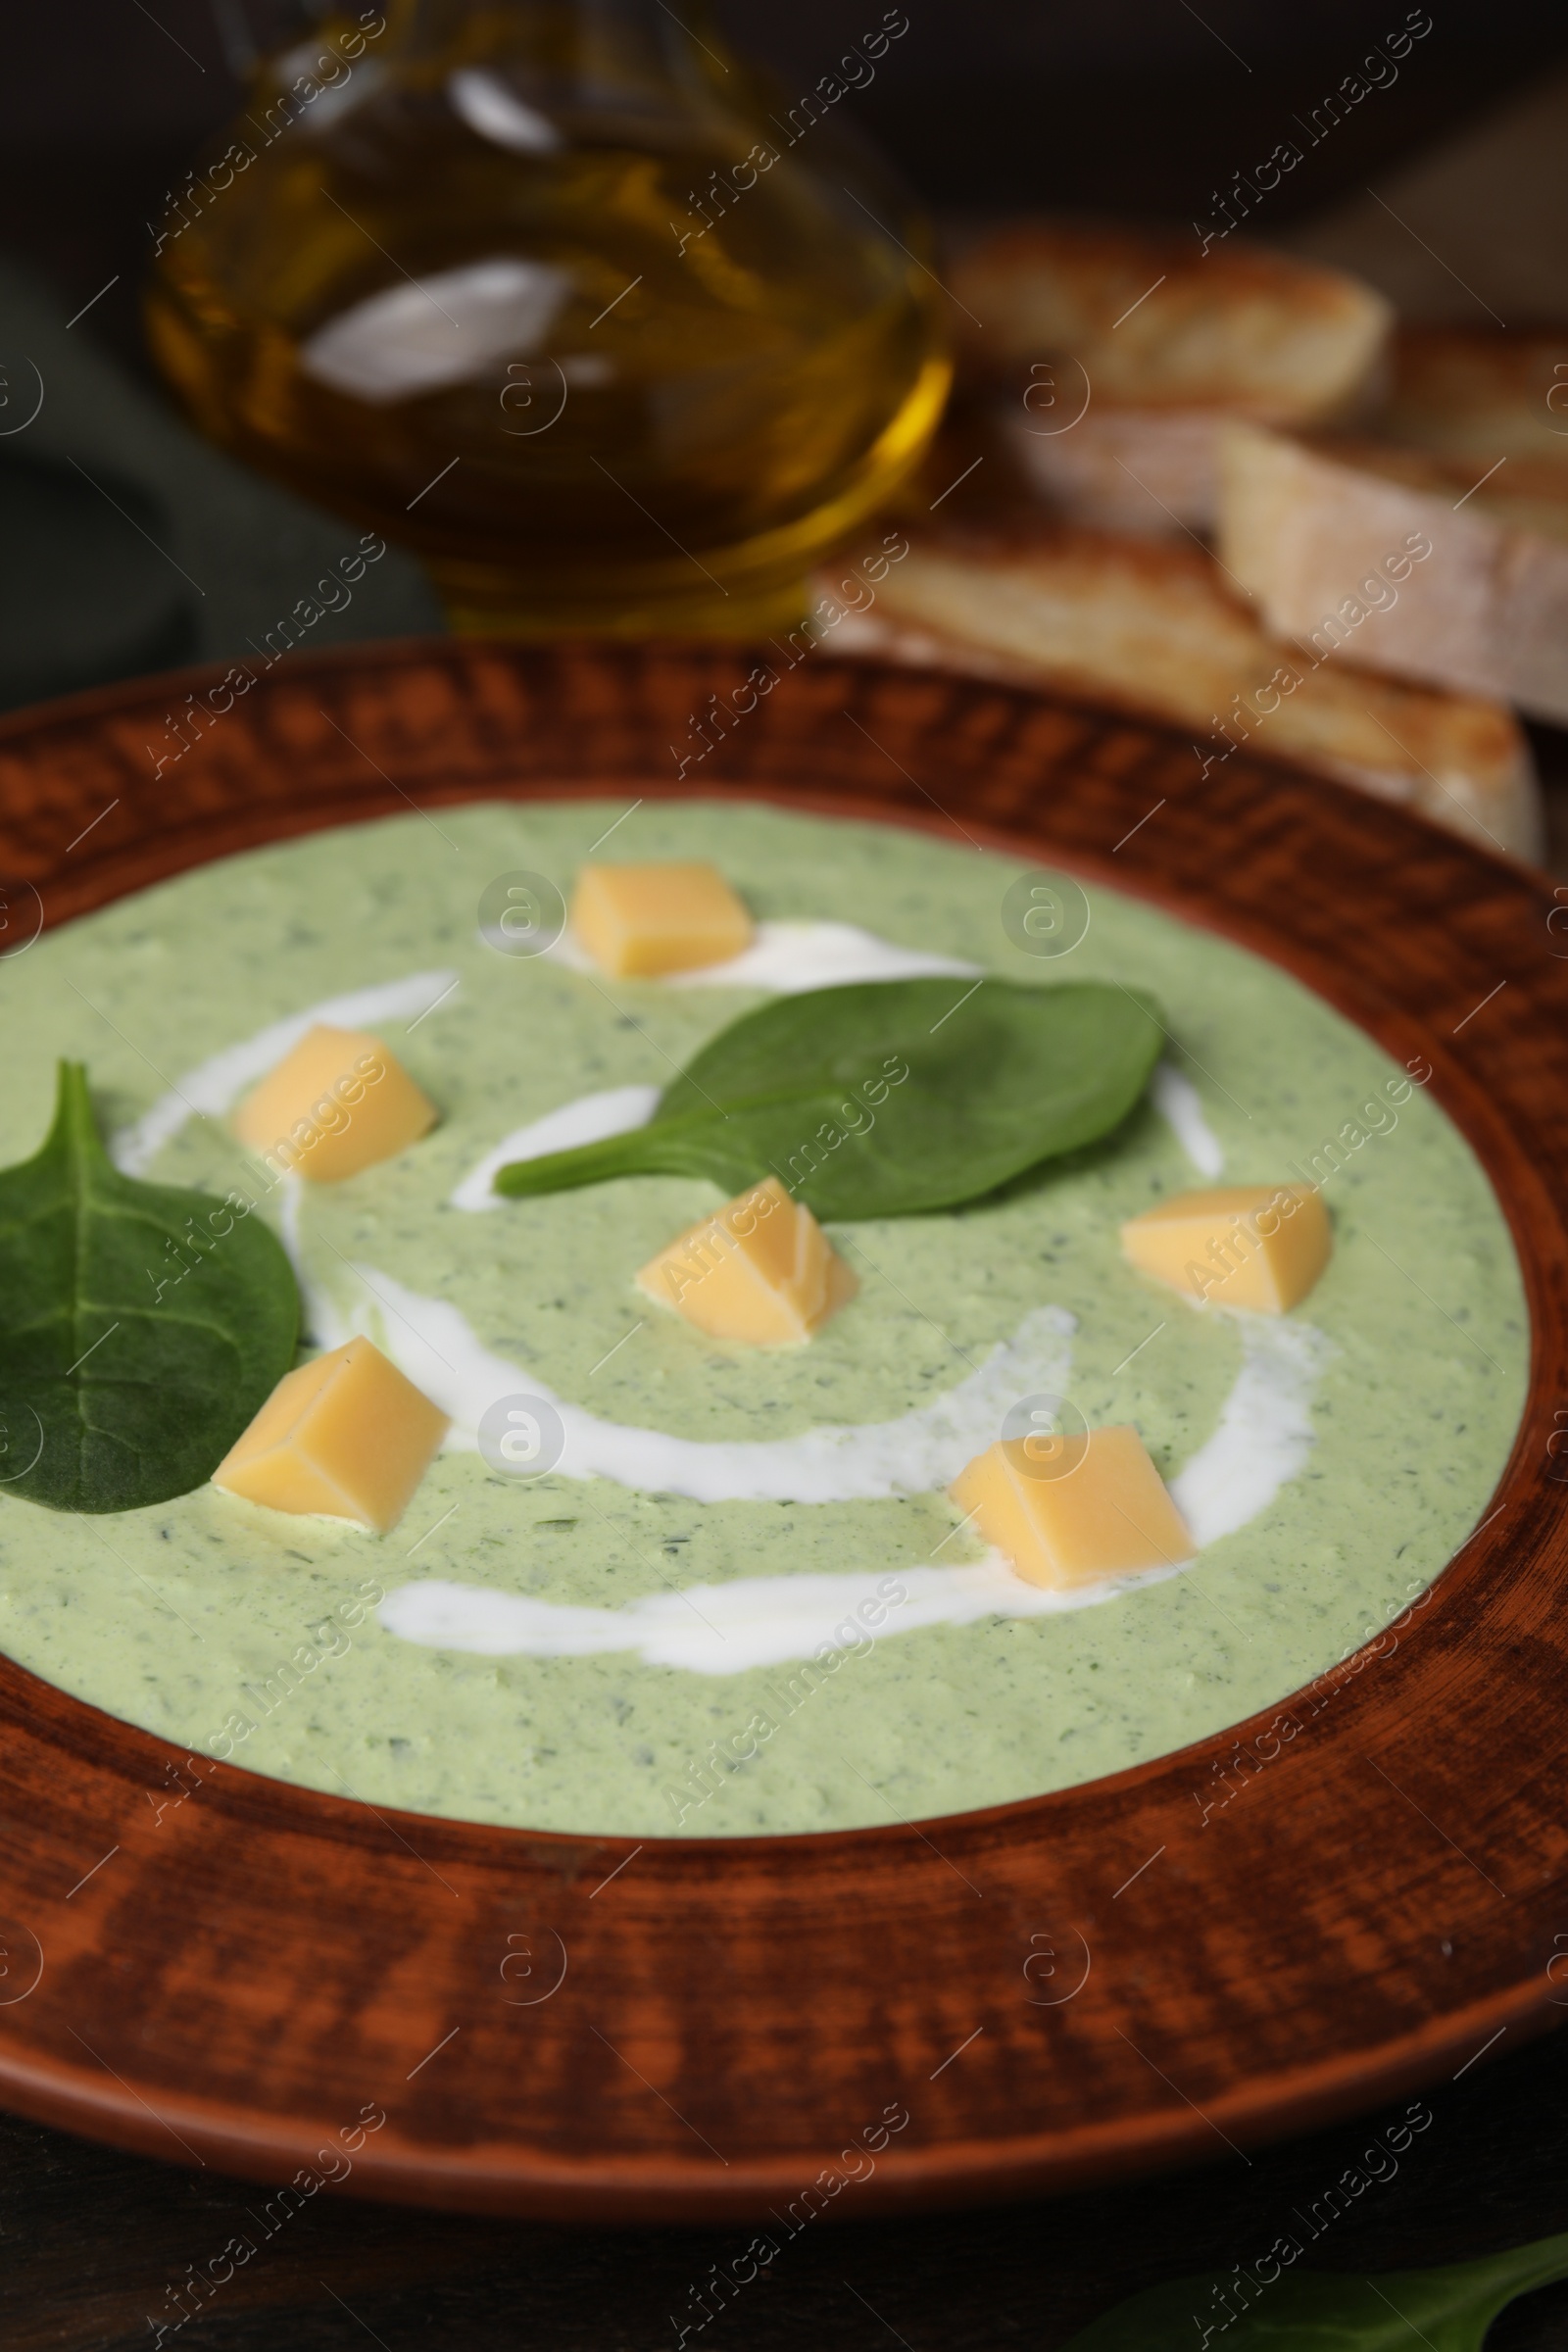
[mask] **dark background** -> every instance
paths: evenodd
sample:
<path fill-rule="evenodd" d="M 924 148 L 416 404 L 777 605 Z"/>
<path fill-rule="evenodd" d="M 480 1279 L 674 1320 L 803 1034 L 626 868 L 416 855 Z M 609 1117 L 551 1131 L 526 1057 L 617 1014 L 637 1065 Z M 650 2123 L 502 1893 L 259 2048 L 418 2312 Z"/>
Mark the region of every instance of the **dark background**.
<path fill-rule="evenodd" d="M 911 27 L 853 106 L 931 206 L 953 220 L 1040 206 L 1190 219 L 1405 19 L 1404 1 L 1322 0 L 1310 10 L 1250 0 L 905 0 Z M 1180 2179 L 1041 2204 L 895 2223 L 827 2225 L 796 2244 L 702 2339 L 704 2352 L 904 2344 L 906 2352 L 1048 2351 L 1120 2296 L 1172 2275 L 1250 2261 L 1370 2143 L 1380 2118 Z M 288 37 L 308 22 L 304 11 L 254 0 L 79 0 L 69 8 L 13 0 L 0 32 L 0 253 L 29 263 L 74 311 L 118 272 L 91 330 L 143 374 L 135 303 L 150 245 L 145 223 L 203 140 L 236 109 L 247 43 Z M 273 2347 L 540 2347 L 545 2352 L 649 2352 L 673 2345 L 688 2287 L 734 2249 L 736 2233 L 591 2232 L 426 2216 L 322 2198 L 180 2334 L 181 2352 L 273 2352 Z M 122 2352 L 147 2343 L 167 2286 L 242 2225 L 245 2185 L 129 2158 L 0 2116 L 0 2339 L 10 2352 Z M 1434 2119 L 1389 2184 L 1370 2190 L 1314 2255 L 1325 2268 L 1379 2270 L 1456 2260 L 1568 2227 L 1568 2039 L 1518 2048 L 1516 2032 L 1471 2073 L 1427 2093 Z M 1348 120 L 1283 184 L 1270 217 L 1279 230 L 1354 193 L 1568 62 L 1568 13 L 1561 7 L 1429 0 L 1434 25 L 1390 87 Z M 734 39 L 803 91 L 882 16 L 882 0 L 728 0 L 713 13 Z M 1493 2352 L 1568 2347 L 1568 2284 L 1525 2299 L 1492 2332 Z"/>

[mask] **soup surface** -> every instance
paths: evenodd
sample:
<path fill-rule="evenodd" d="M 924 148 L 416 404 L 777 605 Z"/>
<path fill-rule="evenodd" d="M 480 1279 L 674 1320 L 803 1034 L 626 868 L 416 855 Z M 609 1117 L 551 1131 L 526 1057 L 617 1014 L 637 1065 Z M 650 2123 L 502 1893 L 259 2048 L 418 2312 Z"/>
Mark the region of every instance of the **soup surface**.
<path fill-rule="evenodd" d="M 1010 1801 L 1126 1768 L 1283 1702 L 1419 1596 L 1484 1513 L 1523 1410 L 1529 1333 L 1505 1222 L 1474 1156 L 1424 1085 L 1296 981 L 1250 955 L 1108 890 L 1065 902 L 1069 953 L 1042 957 L 1004 900 L 1029 868 L 953 839 L 729 804 L 619 800 L 450 808 L 310 837 L 207 866 L 63 929 L 0 966 L 11 1081 L 0 1094 L 0 1155 L 25 1157 L 48 1126 L 57 1055 L 84 1060 L 115 1153 L 131 1172 L 246 1197 L 289 1238 L 318 1345 L 366 1331 L 455 1418 L 452 1437 L 390 1537 L 270 1511 L 205 1488 L 154 1509 L 93 1519 L 0 1499 L 0 1646 L 35 1673 L 170 1742 L 157 1810 L 215 1758 L 380 1806 L 579 1834 L 726 1836 L 871 1827 Z M 487 1195 L 487 1162 L 645 1116 L 675 1066 L 766 992 L 910 968 L 951 971 L 956 1004 L 982 970 L 1036 983 L 1094 977 L 1153 993 L 1172 1042 L 1147 1101 L 1112 1139 L 959 1211 L 830 1227 L 860 1290 L 806 1348 L 760 1351 L 709 1341 L 632 1287 L 635 1270 L 720 1198 L 702 1180 L 649 1176 L 505 1203 Z M 1201 1545 L 1193 1564 L 1063 1603 L 985 1556 L 945 1489 L 1021 1396 L 1064 1396 L 1089 1424 L 1135 1423 Z M 527 870 L 564 891 L 596 844 L 604 858 L 711 859 L 768 926 L 739 984 L 609 981 L 570 953 L 500 954 L 480 934 L 479 901 L 497 880 Z M 314 1017 L 373 1031 L 441 1107 L 430 1137 L 342 1184 L 263 1186 L 223 1115 Z M 1200 1312 L 1123 1263 L 1117 1225 L 1161 1196 L 1202 1183 L 1321 1182 L 1335 1252 L 1312 1295 L 1288 1318 Z M 492 1467 L 473 1434 L 488 1404 L 520 1395 L 550 1407 L 566 1438 L 554 1469 Z"/>

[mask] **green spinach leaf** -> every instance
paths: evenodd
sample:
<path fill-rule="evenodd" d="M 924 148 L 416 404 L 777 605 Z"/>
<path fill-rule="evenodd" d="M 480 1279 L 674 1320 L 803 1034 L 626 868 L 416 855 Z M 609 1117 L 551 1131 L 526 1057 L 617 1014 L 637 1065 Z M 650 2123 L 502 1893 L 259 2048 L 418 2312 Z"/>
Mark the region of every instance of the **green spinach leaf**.
<path fill-rule="evenodd" d="M 1093 1143 L 1121 1123 L 1144 1092 L 1163 1038 L 1151 1004 L 1117 987 L 1089 982 L 1033 987 L 988 978 L 965 993 L 960 980 L 925 979 L 851 985 L 781 998 L 740 1018 L 703 1049 L 663 1094 L 652 1122 L 636 1131 L 501 1168 L 494 1187 L 503 1196 L 535 1196 L 641 1172 L 702 1175 L 733 1193 L 773 1173 L 819 1216 L 851 1219 L 940 1210 L 981 1197 L 1048 1158 Z"/>
<path fill-rule="evenodd" d="M 298 1287 L 285 1254 L 272 1233 L 206 1194 L 137 1182 L 113 1167 L 99 1137 L 81 1065 L 62 1062 L 53 1126 L 35 1156 L 0 1174 L 0 1490 L 57 1509 L 100 1514 L 155 1504 L 204 1482 L 293 1362 L 299 1316 Z"/>
<path fill-rule="evenodd" d="M 1480 2352 L 1492 2321 L 1517 2296 L 1568 2275 L 1568 2233 L 1455 2266 L 1360 2278 L 1282 2268 L 1271 2256 L 1246 2274 L 1238 2270 L 1180 2278 L 1130 2298 L 1076 2334 L 1063 2352 L 1199 2352 L 1211 2342 L 1218 2352 L 1416 2352 L 1423 2342 L 1434 2352 Z"/>

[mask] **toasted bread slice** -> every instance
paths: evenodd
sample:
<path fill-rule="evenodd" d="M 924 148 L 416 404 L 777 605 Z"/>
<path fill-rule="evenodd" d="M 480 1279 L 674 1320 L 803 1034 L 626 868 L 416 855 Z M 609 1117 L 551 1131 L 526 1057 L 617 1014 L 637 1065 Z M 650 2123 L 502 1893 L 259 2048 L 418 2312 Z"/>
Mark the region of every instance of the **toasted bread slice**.
<path fill-rule="evenodd" d="M 1472 481 L 1498 459 L 1507 459 L 1510 476 L 1521 461 L 1568 498 L 1568 329 L 1556 332 L 1520 332 L 1403 325 L 1393 341 L 1389 400 L 1376 424 L 1380 437 L 1470 465 Z"/>
<path fill-rule="evenodd" d="M 1489 477 L 1475 475 L 1475 460 L 1357 440 L 1312 439 L 1231 423 L 1223 434 L 1219 560 L 1258 604 L 1273 632 L 1318 648 L 1334 642 L 1340 661 L 1495 697 L 1540 717 L 1568 723 L 1568 498 L 1549 460 L 1506 457 Z"/>
<path fill-rule="evenodd" d="M 1045 221 L 1004 227 L 971 246 L 953 266 L 953 291 L 983 324 L 964 327 L 965 358 L 981 373 L 1012 379 L 1018 365 L 1071 357 L 1088 373 L 1096 403 L 1157 409 L 1200 409 L 1298 424 L 1327 420 L 1356 407 L 1372 381 L 1389 335 L 1393 311 L 1378 293 L 1347 274 L 1244 243 L 1203 254 L 1185 236 Z"/>
<path fill-rule="evenodd" d="M 1194 409 L 1091 408 L 1071 429 L 1049 435 L 1014 406 L 1003 417 L 1003 436 L 1032 494 L 1047 503 L 1059 519 L 1109 532 L 1162 537 L 1213 530 L 1219 495 L 1219 430 L 1226 419 L 1220 411 Z"/>
<path fill-rule="evenodd" d="M 1033 486 L 1071 518 L 1107 528 L 1158 533 L 1212 523 L 1217 493 L 1215 427 L 1227 416 L 1310 425 L 1350 416 L 1376 393 L 1393 314 L 1381 296 L 1348 276 L 1258 248 L 1227 245 L 1204 256 L 1189 239 L 1043 221 L 997 230 L 958 258 L 952 280 L 959 302 L 984 323 L 964 329 L 967 372 L 1005 390 L 1009 439 Z"/>
<path fill-rule="evenodd" d="M 1422 689 L 1319 661 L 1266 635 L 1248 603 L 1230 592 L 1217 566 L 1200 550 L 1036 524 L 1025 530 L 906 531 L 910 550 L 882 579 L 874 608 L 846 615 L 833 632 L 833 647 L 1065 691 L 1192 729 L 1202 773 L 1245 738 L 1250 751 L 1277 756 L 1410 806 L 1463 835 L 1525 858 L 1539 858 L 1542 840 L 1541 799 L 1528 747 L 1513 717 L 1494 703 Z"/>

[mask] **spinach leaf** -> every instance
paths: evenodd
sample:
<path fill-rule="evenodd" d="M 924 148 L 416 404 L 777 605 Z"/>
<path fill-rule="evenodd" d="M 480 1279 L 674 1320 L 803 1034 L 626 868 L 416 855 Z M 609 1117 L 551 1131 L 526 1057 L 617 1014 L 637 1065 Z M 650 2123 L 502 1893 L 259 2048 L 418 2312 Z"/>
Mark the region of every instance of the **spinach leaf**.
<path fill-rule="evenodd" d="M 272 1233 L 203 1193 L 141 1183 L 117 1171 L 99 1139 L 81 1064 L 60 1063 L 54 1125 L 34 1157 L 0 1173 L 0 1490 L 60 1510 L 102 1513 L 154 1505 L 205 1481 L 293 1361 L 299 1315 L 298 1290 L 286 1256 Z"/>
<path fill-rule="evenodd" d="M 1430 2270 L 1356 2278 L 1281 2268 L 1273 2256 L 1271 2283 L 1236 2270 L 1182 2278 L 1141 2293 L 1104 2314 L 1072 2339 L 1063 2352 L 1199 2352 L 1210 2341 L 1224 2352 L 1411 2352 L 1424 2341 L 1435 2352 L 1480 2352 L 1492 2321 L 1520 2294 L 1568 2275 L 1568 2233 L 1459 2265 Z"/>
<path fill-rule="evenodd" d="M 772 1172 L 819 1216 L 851 1219 L 940 1210 L 981 1197 L 1043 1160 L 1094 1142 L 1121 1123 L 1143 1093 L 1162 1042 L 1154 1009 L 1119 987 L 1088 982 L 1036 987 L 988 978 L 965 993 L 957 979 L 912 979 L 844 986 L 781 998 L 739 1019 L 705 1047 L 668 1088 L 648 1126 L 587 1146 L 507 1165 L 496 1176 L 495 1191 L 513 1197 L 540 1195 L 638 1173 L 701 1174 L 733 1193 Z"/>

